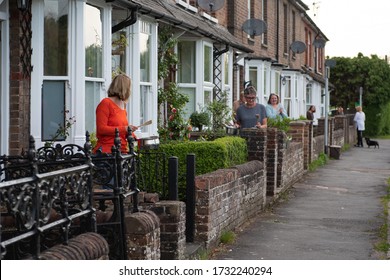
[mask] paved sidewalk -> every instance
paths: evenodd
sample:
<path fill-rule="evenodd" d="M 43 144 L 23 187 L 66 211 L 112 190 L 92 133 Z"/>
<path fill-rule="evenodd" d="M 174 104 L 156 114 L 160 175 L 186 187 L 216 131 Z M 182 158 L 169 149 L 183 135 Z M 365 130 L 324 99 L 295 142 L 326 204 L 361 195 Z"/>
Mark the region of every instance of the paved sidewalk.
<path fill-rule="evenodd" d="M 374 243 L 378 241 L 378 230 L 384 223 L 384 211 L 380 198 L 386 195 L 387 185 L 387 180 L 390 176 L 390 140 L 379 140 L 380 149 L 352 147 L 349 151 L 343 152 L 339 160 L 329 160 L 327 165 L 305 175 L 302 180 L 294 185 L 287 199 L 274 206 L 272 210 L 261 215 L 248 226 L 238 233 L 236 242 L 214 256 L 214 259 L 226 260 L 230 259 L 237 260 L 251 259 L 282 260 L 370 260 L 387 258 L 382 254 L 375 253 Z"/>

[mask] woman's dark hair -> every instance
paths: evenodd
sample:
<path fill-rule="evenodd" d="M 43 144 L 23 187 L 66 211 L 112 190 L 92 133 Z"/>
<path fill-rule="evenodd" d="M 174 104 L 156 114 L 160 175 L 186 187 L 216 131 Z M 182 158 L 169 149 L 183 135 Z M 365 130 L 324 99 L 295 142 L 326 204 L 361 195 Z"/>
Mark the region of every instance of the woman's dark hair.
<path fill-rule="evenodd" d="M 278 105 L 280 103 L 280 99 L 278 95 L 273 93 L 271 93 L 268 100 L 268 104 L 271 104 L 271 100 L 272 96 L 276 96 L 278 100 Z"/>

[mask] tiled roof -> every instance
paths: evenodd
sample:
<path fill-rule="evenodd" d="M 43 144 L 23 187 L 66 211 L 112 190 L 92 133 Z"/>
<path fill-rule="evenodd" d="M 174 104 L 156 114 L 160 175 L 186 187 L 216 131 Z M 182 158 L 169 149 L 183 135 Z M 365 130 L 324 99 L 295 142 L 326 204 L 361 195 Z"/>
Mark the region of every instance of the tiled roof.
<path fill-rule="evenodd" d="M 252 53 L 253 50 L 238 42 L 236 38 L 223 26 L 213 22 L 191 11 L 186 10 L 177 5 L 171 0 L 127 0 L 129 7 L 134 8 L 138 8 L 138 12 L 141 14 L 149 15 L 155 18 L 178 26 L 190 32 L 204 36 L 222 44 L 226 44 L 242 51 Z M 122 3 L 127 1 L 126 0 L 121 0 Z"/>

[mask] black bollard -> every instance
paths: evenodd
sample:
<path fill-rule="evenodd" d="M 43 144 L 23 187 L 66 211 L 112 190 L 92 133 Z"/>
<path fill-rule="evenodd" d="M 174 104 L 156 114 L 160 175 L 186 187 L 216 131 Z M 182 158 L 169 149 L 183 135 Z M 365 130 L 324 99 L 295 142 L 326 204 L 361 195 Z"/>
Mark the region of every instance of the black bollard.
<path fill-rule="evenodd" d="M 169 158 L 168 163 L 168 180 L 169 190 L 168 199 L 171 200 L 178 200 L 178 158 L 173 156 Z"/>
<path fill-rule="evenodd" d="M 196 172 L 195 163 L 195 154 L 187 154 L 186 187 L 186 242 L 193 242 L 195 233 L 195 176 Z"/>

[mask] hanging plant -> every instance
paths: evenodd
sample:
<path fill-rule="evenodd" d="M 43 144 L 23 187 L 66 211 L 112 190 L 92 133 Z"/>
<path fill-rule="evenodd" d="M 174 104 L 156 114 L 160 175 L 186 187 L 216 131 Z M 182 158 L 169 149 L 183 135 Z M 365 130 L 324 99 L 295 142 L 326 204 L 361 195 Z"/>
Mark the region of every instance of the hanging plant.
<path fill-rule="evenodd" d="M 123 55 L 125 52 L 126 48 L 128 45 L 128 41 L 126 35 L 123 33 L 121 33 L 118 38 L 112 41 L 112 55 Z"/>

